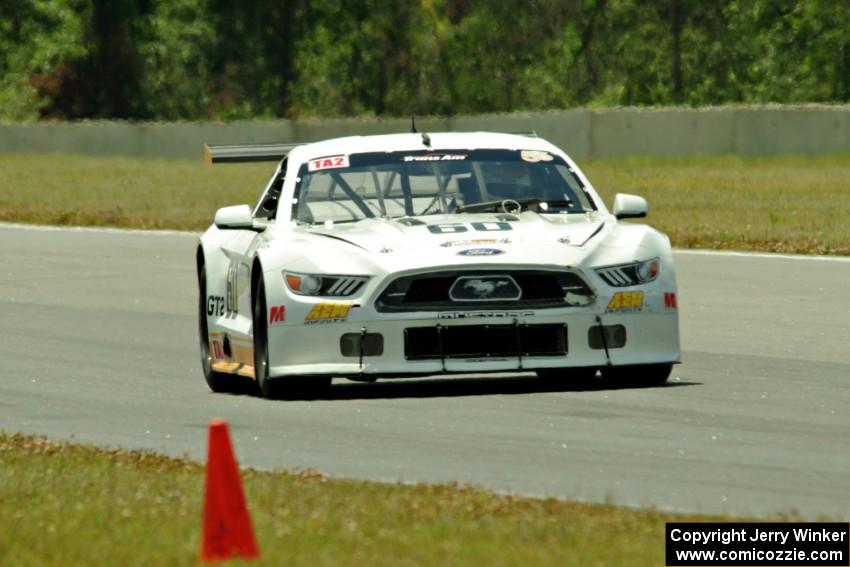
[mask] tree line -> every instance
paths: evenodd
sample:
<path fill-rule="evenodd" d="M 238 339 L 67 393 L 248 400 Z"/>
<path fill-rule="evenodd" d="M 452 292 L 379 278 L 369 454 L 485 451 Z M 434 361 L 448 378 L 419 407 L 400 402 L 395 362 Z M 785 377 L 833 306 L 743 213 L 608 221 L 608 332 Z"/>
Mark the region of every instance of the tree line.
<path fill-rule="evenodd" d="M 615 105 L 707 105 L 733 103 L 850 102 L 850 1 L 839 0 L 248 0 L 0 0 L 0 120 L 112 118 L 148 120 L 217 119 L 370 115 L 437 115 Z"/>

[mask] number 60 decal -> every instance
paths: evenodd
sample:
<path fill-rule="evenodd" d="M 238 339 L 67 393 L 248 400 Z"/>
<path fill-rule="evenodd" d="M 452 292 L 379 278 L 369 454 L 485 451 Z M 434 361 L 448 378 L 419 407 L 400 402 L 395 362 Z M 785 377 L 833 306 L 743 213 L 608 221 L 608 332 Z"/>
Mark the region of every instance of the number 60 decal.
<path fill-rule="evenodd" d="M 467 225 L 463 223 L 447 223 L 443 224 L 428 225 L 429 231 L 435 234 L 444 234 L 463 233 L 468 231 Z M 481 232 L 500 231 L 509 231 L 513 229 L 510 224 L 506 222 L 475 222 L 470 224 L 473 230 Z"/>

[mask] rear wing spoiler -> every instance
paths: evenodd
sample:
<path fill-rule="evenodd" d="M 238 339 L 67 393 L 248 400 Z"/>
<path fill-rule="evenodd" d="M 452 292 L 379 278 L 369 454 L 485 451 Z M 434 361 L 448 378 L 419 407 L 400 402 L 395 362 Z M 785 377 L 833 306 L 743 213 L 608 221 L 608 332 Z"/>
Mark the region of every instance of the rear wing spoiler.
<path fill-rule="evenodd" d="M 278 143 L 274 144 L 251 144 L 229 145 L 213 145 L 205 144 L 205 161 L 210 165 L 220 163 L 234 163 L 280 161 L 293 149 L 304 143 Z"/>
<path fill-rule="evenodd" d="M 293 142 L 289 143 L 259 144 L 215 145 L 205 144 L 205 161 L 210 165 L 220 163 L 272 162 L 278 162 L 287 156 L 290 151 L 305 142 Z M 513 134 L 533 137 L 537 137 L 536 130 L 520 132 L 513 132 Z"/>

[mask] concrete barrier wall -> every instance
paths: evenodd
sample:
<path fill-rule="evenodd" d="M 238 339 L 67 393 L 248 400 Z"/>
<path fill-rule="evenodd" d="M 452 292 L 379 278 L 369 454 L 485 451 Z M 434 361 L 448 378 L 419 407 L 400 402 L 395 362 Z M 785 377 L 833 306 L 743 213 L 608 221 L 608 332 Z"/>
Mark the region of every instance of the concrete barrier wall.
<path fill-rule="evenodd" d="M 580 109 L 556 111 L 447 117 L 424 117 L 416 120 L 419 131 L 499 131 L 516 132 L 533 131 L 563 148 L 576 159 L 599 158 L 630 155 L 653 155 L 674 156 L 700 154 L 778 155 L 785 154 L 824 154 L 850 152 L 850 106 L 805 105 L 801 106 L 768 106 L 689 108 L 621 108 L 594 110 Z M 318 140 L 337 136 L 410 131 L 410 119 L 334 119 L 290 121 L 244 121 L 223 123 L 133 123 L 114 121 L 92 121 L 65 123 L 0 124 L 0 153 L 31 153 L 64 152 L 98 155 L 125 155 L 151 157 L 200 158 L 203 144 Z"/>

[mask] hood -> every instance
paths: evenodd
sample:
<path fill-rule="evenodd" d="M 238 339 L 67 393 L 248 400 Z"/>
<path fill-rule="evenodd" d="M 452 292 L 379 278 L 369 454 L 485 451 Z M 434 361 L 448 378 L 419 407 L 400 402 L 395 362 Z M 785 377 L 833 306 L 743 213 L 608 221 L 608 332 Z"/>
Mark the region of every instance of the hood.
<path fill-rule="evenodd" d="M 366 252 L 378 263 L 392 262 L 398 270 L 402 263 L 420 267 L 423 263 L 447 265 L 485 263 L 536 264 L 562 264 L 577 265 L 594 249 L 606 231 L 605 217 L 597 213 L 558 215 L 527 211 L 510 217 L 499 214 L 465 214 L 437 215 L 389 220 L 381 219 L 368 219 L 353 223 L 343 223 L 326 226 L 298 227 L 297 231 L 342 243 Z"/>

